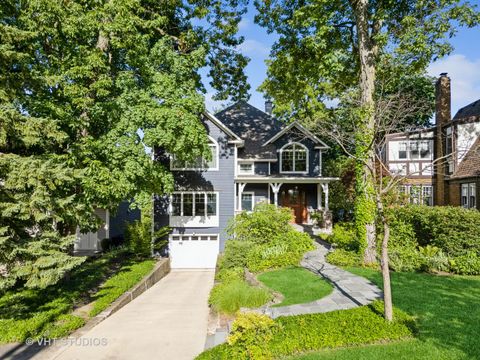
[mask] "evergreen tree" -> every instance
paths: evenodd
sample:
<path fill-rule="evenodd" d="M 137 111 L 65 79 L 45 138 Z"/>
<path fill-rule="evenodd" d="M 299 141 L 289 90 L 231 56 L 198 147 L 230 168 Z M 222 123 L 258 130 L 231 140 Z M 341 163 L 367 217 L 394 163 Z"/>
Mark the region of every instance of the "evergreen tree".
<path fill-rule="evenodd" d="M 99 220 L 92 213 L 96 207 L 114 209 L 119 202 L 141 192 L 162 193 L 172 189 L 173 179 L 167 168 L 152 161 L 145 148 L 162 147 L 169 152 L 187 160 L 208 154 L 209 149 L 205 130 L 198 118 L 204 108 L 199 68 L 209 66 L 213 86 L 218 90 L 217 98 L 234 100 L 247 97 L 248 86 L 242 69 L 248 61 L 235 48 L 244 40 L 236 35 L 239 21 L 245 10 L 242 0 L 167 1 L 135 0 L 68 1 L 48 0 L 4 0 L 0 5 L 0 265 L 3 271 L 0 280 L 0 290 L 22 283 L 28 287 L 44 287 L 56 282 L 85 259 L 71 256 L 71 252 L 77 226 L 83 231 L 96 229 Z"/>

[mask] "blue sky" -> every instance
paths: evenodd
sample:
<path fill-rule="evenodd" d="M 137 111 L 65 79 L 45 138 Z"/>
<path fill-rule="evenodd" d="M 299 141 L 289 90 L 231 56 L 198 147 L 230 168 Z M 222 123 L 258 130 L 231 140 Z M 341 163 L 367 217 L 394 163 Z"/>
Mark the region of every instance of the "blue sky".
<path fill-rule="evenodd" d="M 450 41 L 455 48 L 452 54 L 430 65 L 428 71 L 430 75 L 437 76 L 443 72 L 447 72 L 452 79 L 452 117 L 458 109 L 480 98 L 480 26 L 472 29 L 460 29 L 457 36 Z M 241 45 L 240 50 L 251 59 L 246 71 L 251 88 L 251 96 L 249 103 L 261 109 L 264 109 L 264 99 L 262 94 L 256 91 L 258 87 L 266 77 L 266 68 L 265 61 L 268 57 L 272 45 L 277 37 L 273 34 L 267 34 L 265 30 L 253 22 L 255 10 L 252 5 L 240 24 L 240 34 L 245 37 L 245 42 Z M 207 85 L 206 105 L 211 112 L 220 105 L 212 100 L 213 91 Z M 473 1 L 480 6 L 480 0 Z"/>

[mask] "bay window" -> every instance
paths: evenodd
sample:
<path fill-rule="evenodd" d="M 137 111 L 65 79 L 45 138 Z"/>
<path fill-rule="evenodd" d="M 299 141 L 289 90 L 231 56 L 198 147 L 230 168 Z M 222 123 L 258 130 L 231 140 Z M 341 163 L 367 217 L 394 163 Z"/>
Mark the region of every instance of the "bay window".
<path fill-rule="evenodd" d="M 170 226 L 180 226 L 203 227 L 218 226 L 218 194 L 215 192 L 177 192 L 172 194 L 170 206 Z"/>

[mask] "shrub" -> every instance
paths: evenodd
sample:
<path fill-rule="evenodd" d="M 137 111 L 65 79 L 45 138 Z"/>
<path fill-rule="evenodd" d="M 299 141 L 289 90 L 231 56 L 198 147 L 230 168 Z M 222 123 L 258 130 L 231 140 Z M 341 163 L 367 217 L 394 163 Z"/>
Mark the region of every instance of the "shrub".
<path fill-rule="evenodd" d="M 233 321 L 231 332 L 227 340 L 232 350 L 230 353 L 233 359 L 242 358 L 250 358 L 259 360 L 272 358 L 272 355 L 268 347 L 265 347 L 264 344 L 272 340 L 274 334 L 274 330 L 279 327 L 269 316 L 254 313 L 244 313 L 238 315 L 234 322 Z"/>
<path fill-rule="evenodd" d="M 326 238 L 329 243 L 334 244 L 339 248 L 345 249 L 351 251 L 358 251 L 359 245 L 356 239 L 355 229 L 353 223 L 338 223 L 334 225 L 332 235 Z"/>
<path fill-rule="evenodd" d="M 148 257 L 151 253 L 152 239 L 151 229 L 151 225 L 147 222 L 143 222 L 139 220 L 135 220 L 135 221 L 126 225 L 125 234 L 126 245 L 130 251 L 134 254 L 138 256 Z"/>
<path fill-rule="evenodd" d="M 450 260 L 450 267 L 452 271 L 459 274 L 470 275 L 480 275 L 480 258 L 475 252 L 470 252 L 465 255 L 459 256 L 454 258 Z"/>
<path fill-rule="evenodd" d="M 219 281 L 224 283 L 229 282 L 236 280 L 240 280 L 244 279 L 244 268 L 240 267 L 235 267 L 233 268 L 225 268 L 218 271 L 215 276 L 215 280 Z"/>
<path fill-rule="evenodd" d="M 223 254 L 219 260 L 219 268 L 222 269 L 237 268 L 241 268 L 245 267 L 247 262 L 246 257 L 252 247 L 253 243 L 246 241 L 232 240 L 228 240 L 225 244 L 225 248 Z"/>
<path fill-rule="evenodd" d="M 409 227 L 408 233 L 413 232 L 415 240 L 419 246 L 425 246 L 430 245 L 438 247 L 448 256 L 458 257 L 473 252 L 480 255 L 480 212 L 459 207 L 434 206 L 436 207 L 413 205 L 393 208 L 390 212 L 390 218 L 392 226 L 392 236 L 396 233 L 405 233 L 405 229 Z"/>
<path fill-rule="evenodd" d="M 247 254 L 246 257 L 246 264 L 249 270 L 253 272 L 258 272 L 266 270 L 295 265 L 298 265 L 306 251 L 313 250 L 314 248 L 311 238 L 307 234 L 296 231 L 290 228 L 286 233 L 275 236 L 270 243 L 260 244 L 253 246 Z"/>
<path fill-rule="evenodd" d="M 361 265 L 361 258 L 359 254 L 355 252 L 342 249 L 337 249 L 328 253 L 325 259 L 330 263 L 337 266 L 346 267 L 358 266 Z"/>
<path fill-rule="evenodd" d="M 271 294 L 264 288 L 253 287 L 244 281 L 239 279 L 225 282 L 215 285 L 210 294 L 209 302 L 217 312 L 229 314 L 233 314 L 238 311 L 241 307 L 246 307 L 253 308 L 262 306 L 271 299 Z"/>
<path fill-rule="evenodd" d="M 423 260 L 420 254 L 417 249 L 413 246 L 405 246 L 403 247 L 399 246 L 389 250 L 389 266 L 392 270 L 400 272 L 408 272 L 417 271 L 421 269 L 423 264 Z"/>
<path fill-rule="evenodd" d="M 250 338 L 257 330 L 265 337 L 256 343 L 259 349 L 248 348 L 259 352 L 263 356 L 258 359 L 266 359 L 282 358 L 289 355 L 328 348 L 334 348 L 402 339 L 412 336 L 413 328 L 413 319 L 405 313 L 395 308 L 394 313 L 394 321 L 386 322 L 381 313 L 383 302 L 375 302 L 368 306 L 364 306 L 348 310 L 336 311 L 326 313 L 281 317 L 275 320 L 276 326 L 270 326 L 268 322 L 246 320 L 246 340 L 236 339 L 235 343 L 222 344 L 199 355 L 197 359 L 201 360 L 224 359 L 257 359 L 252 353 L 241 351 L 246 348 L 245 344 L 250 344 Z M 256 324 L 261 323 L 258 329 L 252 323 Z"/>
<path fill-rule="evenodd" d="M 253 212 L 242 212 L 231 220 L 227 230 L 229 235 L 240 241 L 248 241 L 257 244 L 264 244 L 270 242 L 275 236 L 288 232 L 291 227 L 289 223 L 292 217 L 291 210 L 287 208 L 276 207 L 275 205 L 264 203 L 259 203 Z"/>

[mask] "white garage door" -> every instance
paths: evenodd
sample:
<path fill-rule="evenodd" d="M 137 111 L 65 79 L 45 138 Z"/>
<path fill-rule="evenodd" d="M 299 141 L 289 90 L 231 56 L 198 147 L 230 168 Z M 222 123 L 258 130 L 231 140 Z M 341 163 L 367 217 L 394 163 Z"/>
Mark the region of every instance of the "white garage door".
<path fill-rule="evenodd" d="M 171 268 L 187 268 L 192 269 L 199 268 L 215 268 L 218 254 L 219 252 L 219 238 L 218 234 L 208 235 L 194 235 L 185 234 L 181 235 L 171 235 L 169 242 L 169 251 L 171 264 Z"/>

